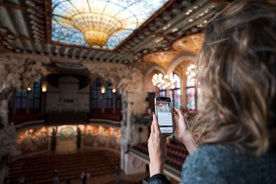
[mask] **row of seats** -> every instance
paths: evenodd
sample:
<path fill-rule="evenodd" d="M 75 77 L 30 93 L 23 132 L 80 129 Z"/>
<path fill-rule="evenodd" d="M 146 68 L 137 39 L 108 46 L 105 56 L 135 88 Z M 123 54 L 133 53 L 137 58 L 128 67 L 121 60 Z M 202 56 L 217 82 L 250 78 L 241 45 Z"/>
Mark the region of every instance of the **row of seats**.
<path fill-rule="evenodd" d="M 80 177 L 81 172 L 89 173 L 91 177 L 106 174 L 114 174 L 114 170 L 120 163 L 120 155 L 117 153 L 105 150 L 91 150 L 87 151 L 80 151 L 72 153 L 62 154 L 49 153 L 45 154 L 38 155 L 17 160 L 11 165 L 9 174 L 11 183 L 18 183 L 18 177 L 22 175 L 26 178 L 25 183 L 32 184 L 44 184 L 53 182 L 53 173 L 54 169 L 57 169 L 59 173 L 60 182 L 63 182 L 69 179 L 72 180 L 81 178 Z"/>
<path fill-rule="evenodd" d="M 186 148 L 182 143 L 174 141 L 169 141 L 166 143 L 167 151 L 167 155 L 165 163 L 166 164 L 176 169 L 177 170 L 181 171 L 183 163 L 188 155 L 189 154 Z M 134 149 L 146 155 L 148 155 L 148 150 L 147 143 L 141 143 L 132 147 Z"/>

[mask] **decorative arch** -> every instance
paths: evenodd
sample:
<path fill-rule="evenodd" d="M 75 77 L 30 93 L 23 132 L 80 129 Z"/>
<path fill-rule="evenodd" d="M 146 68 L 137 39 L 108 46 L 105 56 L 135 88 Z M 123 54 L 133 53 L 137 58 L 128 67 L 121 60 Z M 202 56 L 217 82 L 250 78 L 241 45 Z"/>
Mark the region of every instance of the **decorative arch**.
<path fill-rule="evenodd" d="M 190 52 L 184 51 L 185 52 L 181 52 L 173 61 L 170 65 L 168 69 L 167 68 L 167 73 L 165 74 L 169 74 L 172 73 L 179 64 L 183 63 L 183 61 L 188 60 L 195 60 L 196 56 L 196 55 Z"/>
<path fill-rule="evenodd" d="M 149 74 L 150 74 L 155 70 L 157 70 L 164 74 L 166 73 L 166 71 L 163 67 L 156 65 L 154 65 L 150 67 L 146 72 L 144 76 L 144 83 L 147 79 Z"/>

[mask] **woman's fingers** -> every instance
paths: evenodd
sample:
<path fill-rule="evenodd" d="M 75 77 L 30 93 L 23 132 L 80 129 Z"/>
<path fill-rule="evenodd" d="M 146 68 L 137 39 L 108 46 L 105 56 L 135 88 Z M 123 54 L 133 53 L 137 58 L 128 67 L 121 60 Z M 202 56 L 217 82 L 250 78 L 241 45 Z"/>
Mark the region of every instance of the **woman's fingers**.
<path fill-rule="evenodd" d="M 154 120 L 155 124 L 154 122 L 155 132 L 158 133 L 160 132 L 158 123 L 156 115 L 154 113 L 154 118 L 155 122 Z"/>
<path fill-rule="evenodd" d="M 153 120 L 151 126 L 151 136 L 154 132 L 154 114 L 153 116 Z"/>
<path fill-rule="evenodd" d="M 180 110 L 174 107 L 174 112 L 173 110 L 174 114 L 174 119 L 175 121 L 179 119 Z"/>
<path fill-rule="evenodd" d="M 158 173 L 162 173 L 163 171 L 164 153 L 164 142 L 161 136 L 159 127 L 156 115 L 154 113 L 151 127 L 151 132 L 150 136 L 148 140 L 148 149 L 150 161 L 150 176 L 151 176 Z"/>
<path fill-rule="evenodd" d="M 175 127 L 174 132 L 174 136 L 180 141 L 182 141 L 184 135 L 187 130 L 187 123 L 183 114 L 181 110 L 177 108 L 174 108 L 174 123 Z"/>
<path fill-rule="evenodd" d="M 155 114 L 153 114 L 152 128 L 153 134 L 160 134 L 160 131 L 158 123 L 157 118 Z"/>
<path fill-rule="evenodd" d="M 174 109 L 177 113 L 178 114 L 182 111 L 178 108 L 174 107 Z"/>

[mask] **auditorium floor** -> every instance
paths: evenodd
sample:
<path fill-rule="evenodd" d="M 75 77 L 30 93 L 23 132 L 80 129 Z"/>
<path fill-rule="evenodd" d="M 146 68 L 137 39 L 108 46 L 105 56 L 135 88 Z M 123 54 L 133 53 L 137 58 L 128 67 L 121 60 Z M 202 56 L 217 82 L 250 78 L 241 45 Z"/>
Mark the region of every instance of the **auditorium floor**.
<path fill-rule="evenodd" d="M 121 172 L 119 182 L 116 183 L 115 180 L 115 174 L 101 175 L 95 177 L 91 177 L 87 179 L 87 183 L 85 184 L 141 184 L 141 181 L 149 176 L 149 174 L 148 172 L 134 175 L 125 175 L 124 172 Z M 74 180 L 70 181 L 71 183 L 72 184 L 82 184 L 81 179 L 76 179 L 78 180 Z M 70 153 L 70 151 L 68 151 L 62 152 L 64 151 L 59 151 L 60 154 L 63 154 Z M 66 182 L 62 182 L 59 184 L 66 184 Z M 72 152 L 76 152 L 74 151 L 73 151 Z"/>
<path fill-rule="evenodd" d="M 126 175 L 123 173 L 121 173 L 119 182 L 116 183 L 121 184 L 141 184 L 141 180 L 148 177 L 148 173 L 145 173 L 133 175 Z M 104 175 L 90 178 L 87 180 L 87 184 L 115 184 L 115 174 L 111 175 Z M 82 184 L 81 179 L 77 180 L 73 180 L 72 179 L 71 184 Z M 61 182 L 61 184 L 66 184 L 66 182 Z"/>
<path fill-rule="evenodd" d="M 11 183 L 17 183 L 18 177 L 21 174 L 23 174 L 28 184 L 47 184 L 52 183 L 52 171 L 56 168 L 59 172 L 60 184 L 67 184 L 65 180 L 70 179 L 72 184 L 81 184 L 80 172 L 85 171 L 91 176 L 87 180 L 87 184 L 115 184 L 115 172 L 114 168 L 120 164 L 120 157 L 118 153 L 111 152 L 107 150 L 97 149 L 90 149 L 88 150 L 82 150 L 50 152 L 43 153 L 30 156 L 20 159 L 16 160 L 12 165 L 10 169 L 10 175 Z M 141 184 L 143 180 L 148 178 L 149 172 L 135 175 L 125 175 L 123 171 L 121 171 L 119 180 L 118 184 Z"/>

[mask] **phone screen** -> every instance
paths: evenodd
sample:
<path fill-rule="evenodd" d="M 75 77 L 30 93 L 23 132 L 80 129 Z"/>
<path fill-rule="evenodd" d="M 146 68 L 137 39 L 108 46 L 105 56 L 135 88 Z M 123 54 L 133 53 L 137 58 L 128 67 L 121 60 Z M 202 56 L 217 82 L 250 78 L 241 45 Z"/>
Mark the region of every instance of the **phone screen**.
<path fill-rule="evenodd" d="M 172 106 L 171 99 L 168 97 L 156 97 L 155 100 L 155 112 L 157 116 L 158 122 L 160 129 L 161 133 L 165 134 L 169 134 L 173 133 L 173 128 L 172 111 Z"/>

